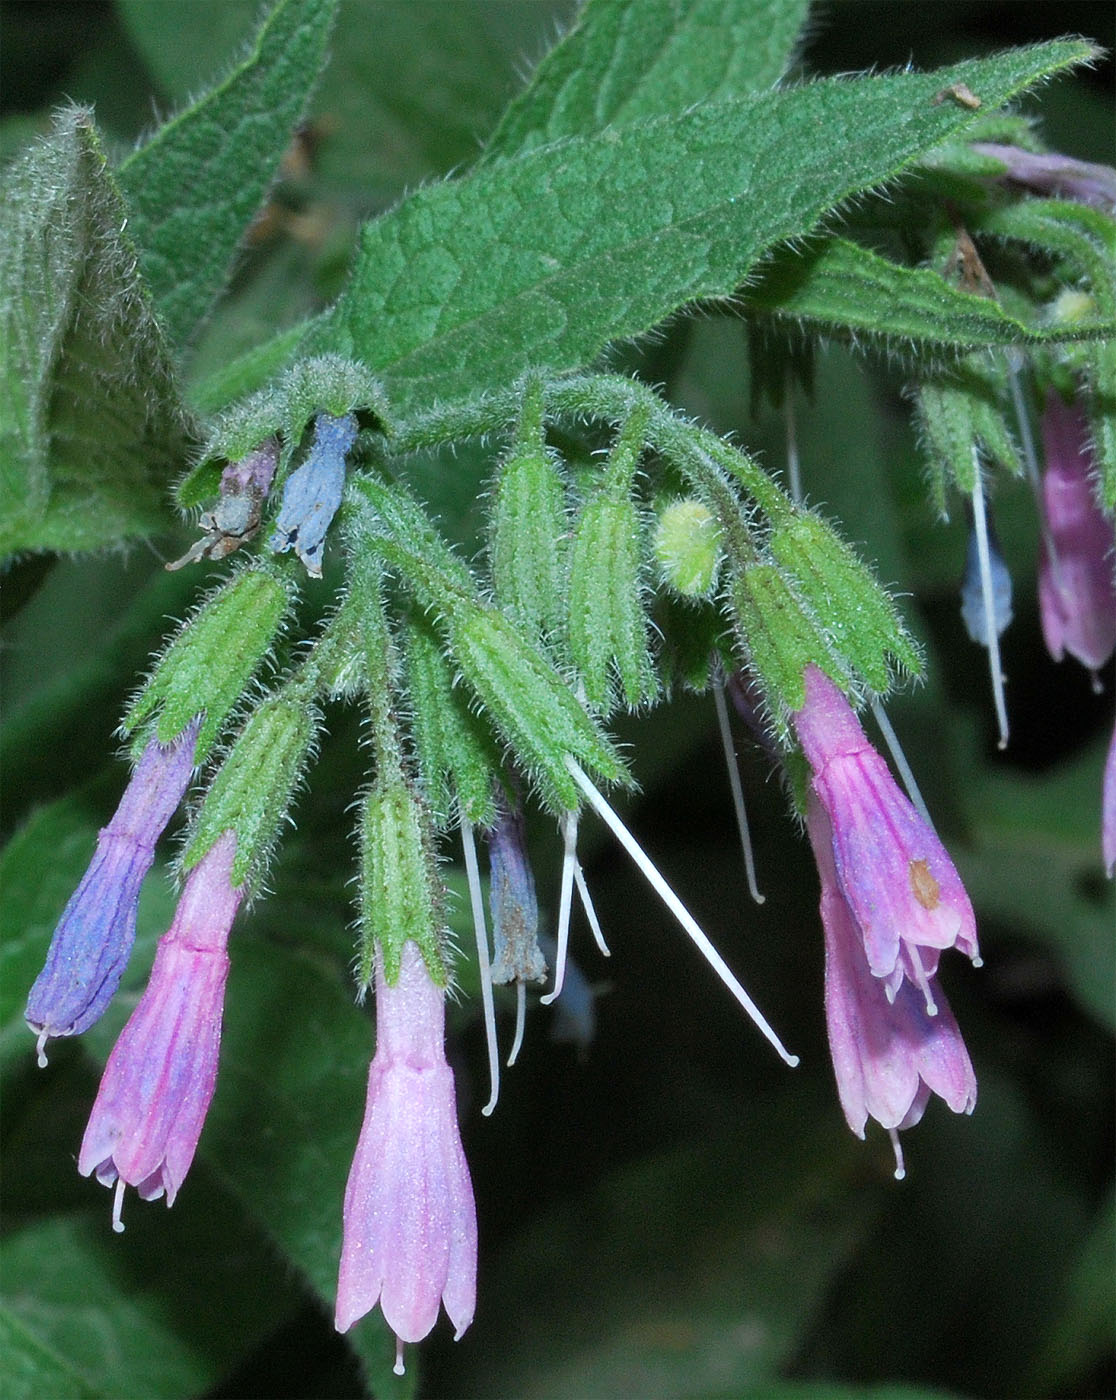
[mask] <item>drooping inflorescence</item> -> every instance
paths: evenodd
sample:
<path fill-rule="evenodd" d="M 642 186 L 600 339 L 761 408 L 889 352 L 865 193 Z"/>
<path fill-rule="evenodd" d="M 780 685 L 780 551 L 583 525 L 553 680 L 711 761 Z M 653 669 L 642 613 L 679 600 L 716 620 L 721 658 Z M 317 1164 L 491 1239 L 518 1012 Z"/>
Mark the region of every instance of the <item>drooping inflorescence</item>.
<path fill-rule="evenodd" d="M 483 397 L 399 413 L 363 364 L 325 355 L 299 361 L 220 421 L 180 496 L 192 505 L 217 496 L 200 538 L 171 568 L 239 557 L 166 646 L 123 720 L 136 771 L 58 925 L 26 1012 L 40 1044 L 87 1029 L 108 1007 L 132 948 L 139 891 L 161 836 L 196 779 L 177 866 L 183 892 L 144 992 L 110 1056 L 78 1158 L 79 1170 L 114 1188 L 116 1229 L 125 1185 L 172 1205 L 194 1156 L 217 1078 L 229 936 L 239 909 L 260 892 L 298 790 L 308 780 L 327 705 L 357 704 L 363 721 L 358 816 L 356 983 L 377 1014 L 364 1117 L 345 1197 L 335 1326 L 343 1332 L 378 1305 L 402 1349 L 428 1335 L 443 1306 L 460 1337 L 476 1305 L 477 1220 L 446 1051 L 445 1001 L 455 983 L 442 860 L 459 834 L 470 890 L 492 1080 L 485 1115 L 498 1104 L 502 986 L 516 988 L 509 1066 L 522 1047 L 530 991 L 548 1005 L 563 996 L 576 895 L 603 953 L 608 952 L 578 855 L 579 821 L 600 819 L 629 855 L 696 950 L 787 1065 L 799 1063 L 608 799 L 607 789 L 634 786 L 613 720 L 654 707 L 683 685 L 712 695 L 730 762 L 729 693 L 781 771 L 818 863 L 825 966 L 825 1015 L 840 1104 L 855 1134 L 873 1117 L 893 1137 L 897 1177 L 905 1171 L 897 1133 L 918 1122 L 932 1093 L 965 1114 L 976 1105 L 976 1074 L 938 978 L 941 953 L 956 948 L 979 966 L 975 915 L 957 871 L 916 793 L 904 795 L 856 717 L 923 664 L 898 607 L 835 529 L 731 443 L 680 415 L 654 390 L 624 375 L 532 373 Z M 993 463 L 1022 473 L 1036 454 L 1029 416 L 1041 390 L 1045 473 L 1033 472 L 1042 512 L 1039 600 L 1049 648 L 1099 670 L 1116 647 L 1111 462 L 1103 461 L 1108 362 L 1077 350 L 1039 362 L 1035 376 L 1003 353 L 974 354 L 924 375 L 914 391 L 941 511 L 956 489 L 973 523 L 962 601 L 969 635 L 989 649 L 1004 744 L 1009 735 L 997 642 L 1011 620 L 1011 579 L 989 524 Z M 972 235 L 952 207 L 936 208 L 926 255 L 975 296 L 997 294 L 973 237 L 1022 240 L 1060 229 L 1071 264 L 1083 233 L 1073 200 L 1093 217 L 1110 186 L 1097 169 L 1017 158 L 1008 145 L 979 144 L 980 177 L 1043 192 L 974 206 Z M 414 453 L 499 433 L 481 552 L 470 559 L 432 516 L 406 469 Z M 563 845 L 554 918 L 537 896 L 530 839 L 555 832 Z M 1108 870 L 1116 859 L 1116 740 L 1105 773 L 1103 839 Z M 738 782 L 733 792 L 753 894 L 760 901 Z M 488 853 L 488 910 L 479 851 Z M 1006 421 L 1015 412 L 1022 451 Z"/>

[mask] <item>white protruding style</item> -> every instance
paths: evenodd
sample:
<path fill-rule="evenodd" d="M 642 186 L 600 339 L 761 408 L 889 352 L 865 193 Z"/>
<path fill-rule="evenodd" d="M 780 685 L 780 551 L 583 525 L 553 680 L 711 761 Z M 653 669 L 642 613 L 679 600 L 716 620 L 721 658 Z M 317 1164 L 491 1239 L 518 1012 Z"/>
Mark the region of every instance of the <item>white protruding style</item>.
<path fill-rule="evenodd" d="M 976 537 L 990 669 L 994 701 L 1000 736 L 998 746 L 1002 751 L 1007 747 L 1009 731 L 1004 692 L 1004 680 L 1001 667 L 999 645 L 995 622 L 995 609 L 987 525 L 978 451 L 974 445 L 973 454 L 976 481 L 972 495 L 973 515 Z"/>
<path fill-rule="evenodd" d="M 481 1111 L 483 1116 L 491 1116 L 498 1101 L 500 1072 L 487 930 L 475 843 L 473 824 L 463 817 L 461 823 L 463 849 L 475 932 L 482 1003 L 490 1077 L 490 1099 Z"/>
<path fill-rule="evenodd" d="M 795 1067 L 799 1062 L 798 1057 L 789 1053 L 719 953 L 618 816 L 573 758 L 567 755 L 565 762 L 567 768 L 593 808 L 611 830 L 655 891 L 759 1030 L 788 1066 Z"/>
<path fill-rule="evenodd" d="M 713 683 L 713 695 L 719 730 L 722 742 L 743 854 L 747 885 L 752 899 L 757 905 L 765 903 L 765 897 L 759 892 L 756 877 L 754 855 L 736 753 L 731 731 L 722 678 L 718 673 Z"/>

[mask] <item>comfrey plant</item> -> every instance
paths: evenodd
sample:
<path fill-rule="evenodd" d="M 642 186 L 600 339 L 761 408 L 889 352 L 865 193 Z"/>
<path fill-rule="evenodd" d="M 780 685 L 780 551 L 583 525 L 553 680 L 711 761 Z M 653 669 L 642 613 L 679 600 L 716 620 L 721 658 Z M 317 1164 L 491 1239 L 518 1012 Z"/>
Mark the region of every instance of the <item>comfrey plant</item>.
<path fill-rule="evenodd" d="M 137 689 L 121 724 L 132 774 L 114 816 L 81 850 L 91 861 L 24 983 L 25 1016 L 48 1074 L 48 1042 L 122 1019 L 77 1154 L 78 1171 L 113 1189 L 112 1228 L 124 1231 L 124 1193 L 186 1200 L 196 1155 L 228 1182 L 280 1140 L 285 1159 L 301 1152 L 270 1120 L 282 1099 L 314 1151 L 313 1206 L 276 1172 L 248 1193 L 267 1233 L 331 1305 L 378 1393 L 388 1393 L 444 1310 L 458 1339 L 484 1311 L 485 1199 L 465 1160 L 500 1104 L 501 1072 L 522 1060 L 537 1006 L 593 1008 L 593 990 L 569 953 L 582 916 L 608 957 L 585 851 L 607 830 L 678 931 L 687 983 L 733 999 L 786 1067 L 800 1064 L 739 975 L 755 952 L 718 944 L 695 915 L 709 889 L 668 880 L 621 812 L 641 773 L 640 718 L 687 692 L 704 698 L 721 735 L 752 898 L 779 917 L 779 886 L 757 871 L 726 697 L 734 700 L 814 850 L 821 926 L 810 939 L 840 1107 L 857 1137 L 874 1118 L 906 1173 L 899 1133 L 919 1123 L 933 1095 L 964 1115 L 978 1103 L 975 1064 L 945 995 L 953 948 L 981 968 L 975 911 L 959 871 L 981 870 L 977 815 L 958 804 L 939 837 L 882 704 L 934 668 L 896 601 L 807 495 L 826 453 L 799 454 L 795 399 L 814 379 L 823 338 L 881 347 L 901 366 L 929 463 L 932 507 L 969 521 L 962 614 L 971 640 L 988 648 L 1001 745 L 1010 739 L 1000 642 L 1025 616 L 1018 550 L 999 547 L 1011 475 L 1030 476 L 1038 617 L 1053 657 L 1072 653 L 1102 687 L 1116 641 L 1113 516 L 1116 499 L 1116 225 L 1113 171 L 1051 151 L 1013 105 L 1033 85 L 1096 54 L 1073 38 L 929 71 L 837 78 L 787 77 L 808 10 L 803 0 L 588 0 L 466 170 L 418 188 L 360 228 L 335 300 L 262 344 L 202 327 L 326 60 L 334 0 L 276 0 L 229 75 L 114 166 L 89 111 L 69 108 L 11 168 L 4 302 L 15 396 L 6 449 L 4 541 L 9 552 L 78 551 L 171 531 L 170 502 L 201 514 L 150 587 L 181 618 Z M 746 326 L 752 396 L 781 414 L 787 478 L 683 409 L 685 375 L 619 350 L 697 301 Z M 141 992 L 151 941 L 140 890 L 183 803 L 172 870 L 181 892 Z M 489 1079 L 476 1117 L 461 1034 L 477 1006 Z M 1116 739 L 1103 778 L 1102 857 L 1116 861 Z M 307 230 L 280 189 L 251 233 L 264 239 L 269 219 Z M 460 856 L 473 934 L 463 939 L 451 865 Z M 336 895 L 346 880 L 356 889 L 355 949 Z M 340 758 L 325 732 L 350 726 L 360 737 Z M 872 713 L 904 785 L 866 734 Z M 704 60 L 713 45 L 737 56 L 716 78 Z M 356 871 L 337 825 L 355 811 Z M 292 851 L 278 854 L 304 788 Z"/>

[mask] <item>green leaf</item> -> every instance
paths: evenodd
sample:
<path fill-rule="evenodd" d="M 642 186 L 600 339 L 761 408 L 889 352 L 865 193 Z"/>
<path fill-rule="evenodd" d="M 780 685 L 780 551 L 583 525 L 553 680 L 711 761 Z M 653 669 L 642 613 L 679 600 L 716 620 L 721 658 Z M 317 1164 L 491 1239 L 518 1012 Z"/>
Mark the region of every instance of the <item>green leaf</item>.
<path fill-rule="evenodd" d="M 5 173 L 2 196 L 10 215 L 0 247 L 0 381 L 3 385 L 0 439 L 0 554 L 29 549 L 87 550 L 153 531 L 165 522 L 161 484 L 180 466 L 187 449 L 189 423 L 177 393 L 169 356 L 136 270 L 136 254 L 126 230 L 125 209 L 107 166 L 89 113 L 77 108 L 60 112 L 47 139 L 36 144 Z"/>
<path fill-rule="evenodd" d="M 171 340 L 179 345 L 190 336 L 226 283 L 239 241 L 275 177 L 281 156 L 299 122 L 324 61 L 336 0 L 277 0 L 248 49 L 226 79 L 160 129 L 119 167 L 118 178 L 129 205 L 131 233 L 139 248 L 141 266 Z"/>
<path fill-rule="evenodd" d="M 715 102 L 770 88 L 784 75 L 808 9 L 808 0 L 588 0 L 566 37 L 540 63 L 528 88 L 511 103 L 486 149 L 485 158 L 512 154 L 543 143 L 684 111 L 697 102 Z"/>
<path fill-rule="evenodd" d="M 885 337 L 913 350 L 971 350 L 988 347 L 1095 339 L 1116 335 L 1116 320 L 1096 318 L 1066 326 L 1029 325 L 1008 313 L 998 302 L 958 289 L 933 270 L 900 266 L 849 240 L 832 237 L 803 252 L 780 251 L 757 284 L 747 288 L 742 300 L 747 309 L 811 324 L 811 328 Z"/>
<path fill-rule="evenodd" d="M 363 230 L 350 286 L 337 306 L 328 337 L 341 353 L 355 354 L 384 375 L 390 397 L 403 406 L 508 383 L 530 363 L 564 370 L 591 361 L 609 341 L 642 333 L 696 298 L 731 295 L 767 247 L 809 231 L 824 214 L 851 196 L 893 177 L 927 149 L 964 128 L 972 114 L 952 103 L 933 103 L 942 86 L 963 82 L 997 105 L 1054 70 L 1090 56 L 1091 45 L 1065 40 L 921 75 L 825 80 L 794 89 L 691 110 L 682 115 L 548 146 L 483 169 L 471 177 L 423 190 Z"/>
<path fill-rule="evenodd" d="M 180 1203 L 171 1214 L 134 1201 L 123 1237 L 108 1228 L 109 1196 L 98 1202 L 102 1209 L 13 1222 L 3 1246 L 5 1293 L 0 1330 L 16 1343 L 16 1376 L 10 1368 L 14 1357 L 5 1344 L 6 1396 L 64 1400 L 141 1395 L 159 1400 L 204 1393 L 269 1333 L 295 1302 L 289 1283 L 269 1264 L 269 1253 L 259 1235 L 245 1225 L 235 1202 L 211 1190 L 202 1209 L 200 1199 Z M 74 1170 L 58 1142 L 57 1172 Z M 74 1088 L 83 1093 L 89 1083 L 83 1074 Z M 260 1276 L 247 1287 L 250 1271 Z"/>

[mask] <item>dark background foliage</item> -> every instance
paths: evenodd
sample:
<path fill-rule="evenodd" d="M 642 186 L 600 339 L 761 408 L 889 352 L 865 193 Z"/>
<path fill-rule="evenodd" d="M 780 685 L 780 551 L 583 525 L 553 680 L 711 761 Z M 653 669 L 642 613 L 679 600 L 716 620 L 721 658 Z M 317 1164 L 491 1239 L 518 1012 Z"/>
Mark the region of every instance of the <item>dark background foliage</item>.
<path fill-rule="evenodd" d="M 604 962 L 579 924 L 573 954 L 594 989 L 595 1034 L 589 1044 L 554 1043 L 550 1013 L 531 1015 L 524 1052 L 491 1121 L 477 1112 L 485 1094 L 482 1035 L 466 1001 L 455 1010 L 452 1047 L 483 1238 L 478 1319 L 459 1345 L 440 1327 L 423 1351 L 420 1393 L 432 1395 L 661 1396 L 899 1394 L 1086 1396 L 1112 1394 L 1113 898 L 1099 866 L 1100 767 L 1112 720 L 1113 667 L 1096 695 L 1082 669 L 1045 656 L 1034 601 L 1036 527 L 1025 488 L 1005 483 L 995 508 L 1016 589 L 1015 620 L 1004 641 L 1014 741 L 996 753 L 983 654 L 965 638 L 956 608 L 965 526 L 932 518 L 897 367 L 832 346 L 819 355 L 814 395 L 797 403 L 805 483 L 897 591 L 930 659 L 928 683 L 889 709 L 979 910 L 985 969 L 947 961 L 944 981 L 977 1065 L 981 1097 L 972 1119 L 955 1119 L 938 1103 L 906 1138 L 909 1179 L 895 1184 L 885 1134 L 853 1140 L 836 1105 L 824 1041 L 816 874 L 766 759 L 739 737 L 764 906 L 748 902 L 710 703 L 691 696 L 623 728 L 643 788 L 626 817 L 803 1062 L 792 1074 L 761 1043 L 613 846 L 586 820 L 583 860 L 614 955 Z M 330 997 L 343 1004 L 352 793 L 359 780 L 354 717 L 338 709 L 272 887 L 241 930 L 229 1089 L 214 1102 L 213 1140 L 172 1214 L 133 1201 L 123 1242 L 108 1235 L 108 1198 L 71 1168 L 111 1025 L 90 1038 L 93 1054 L 59 1045 L 48 1077 L 33 1070 L 29 1042 L 0 1030 L 6 1125 L 7 1330 L 49 1338 L 52 1315 L 93 1354 L 121 1344 L 128 1395 L 341 1396 L 362 1394 L 359 1366 L 271 1235 L 254 1220 L 222 1166 L 236 1152 L 266 1194 L 268 1164 L 302 1160 L 306 1228 L 330 1229 L 340 1207 L 318 1166 L 334 1137 L 355 1139 L 356 1122 L 328 1120 L 331 1101 L 298 1102 L 299 1074 L 334 1064 L 352 1089 L 372 1040 L 331 1041 Z M 466 163 L 570 10 L 568 5 L 491 3 L 354 4 L 313 110 L 320 114 L 193 355 L 198 375 L 336 293 L 356 223 L 416 184 Z M 188 609 L 193 582 L 160 569 L 180 543 L 170 535 L 125 554 L 21 563 L 5 578 L 5 936 L 4 998 L 17 1004 L 122 780 L 110 735 L 165 622 Z M 10 153 L 64 97 L 95 104 L 99 123 L 122 147 L 222 63 L 254 13 L 242 4 L 5 2 L 2 145 Z M 817 7 L 801 64 L 810 73 L 933 64 L 1072 31 L 1114 45 L 1112 10 L 1106 3 L 846 2 Z M 615 360 L 640 368 L 677 403 L 782 467 L 781 420 L 750 416 L 747 342 L 739 321 L 706 314 Z M 1052 144 L 1085 159 L 1111 159 L 1111 60 L 1030 100 Z M 238 1044 L 267 1035 L 288 1101 L 264 1083 L 256 1116 L 233 1115 Z M 469 540 L 477 477 L 429 462 L 420 487 Z M 533 848 L 543 904 L 555 906 L 560 843 L 544 818 L 535 819 Z M 266 1001 L 270 949 L 303 949 L 306 987 L 288 976 L 279 1005 Z M 168 917 L 167 881 L 144 897 L 141 952 Z"/>

